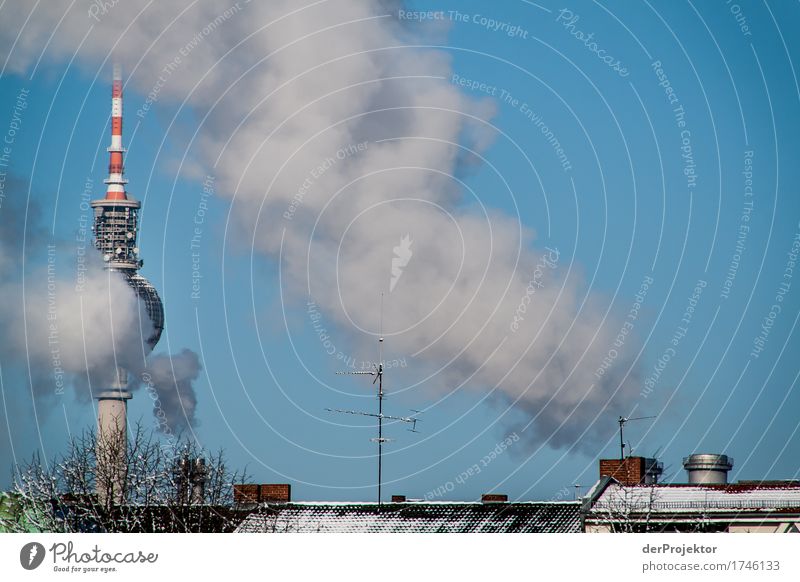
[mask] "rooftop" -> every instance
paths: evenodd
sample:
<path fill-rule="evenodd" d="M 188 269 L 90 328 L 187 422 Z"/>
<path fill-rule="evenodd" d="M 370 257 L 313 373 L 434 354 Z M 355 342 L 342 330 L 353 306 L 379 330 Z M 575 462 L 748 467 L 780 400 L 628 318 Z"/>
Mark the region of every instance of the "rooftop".
<path fill-rule="evenodd" d="M 452 502 L 413 502 L 384 504 L 378 507 L 377 503 L 291 503 L 265 506 L 253 513 L 235 530 L 239 533 L 274 532 L 371 533 L 413 532 L 420 533 L 575 533 L 581 531 L 580 502 L 530 502 L 508 503 Z"/>
<path fill-rule="evenodd" d="M 726 511 L 757 510 L 768 510 L 783 511 L 792 510 L 800 512 L 800 483 L 795 481 L 744 482 L 728 484 L 700 485 L 682 484 L 623 486 L 612 480 L 598 496 L 592 507 L 594 511 L 619 510 L 624 507 L 628 511 L 658 510 L 660 512 L 678 512 L 709 509 Z"/>

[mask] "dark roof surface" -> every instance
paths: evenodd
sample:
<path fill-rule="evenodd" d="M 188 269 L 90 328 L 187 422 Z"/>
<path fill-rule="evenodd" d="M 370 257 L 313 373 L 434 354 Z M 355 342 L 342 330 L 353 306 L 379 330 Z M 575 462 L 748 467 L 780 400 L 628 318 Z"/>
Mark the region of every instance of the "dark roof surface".
<path fill-rule="evenodd" d="M 509 503 L 409 502 L 383 504 L 379 509 L 376 503 L 292 503 L 266 507 L 252 513 L 235 531 L 242 533 L 275 532 L 367 533 L 371 532 L 466 533 L 580 533 L 580 502 L 531 502 Z"/>

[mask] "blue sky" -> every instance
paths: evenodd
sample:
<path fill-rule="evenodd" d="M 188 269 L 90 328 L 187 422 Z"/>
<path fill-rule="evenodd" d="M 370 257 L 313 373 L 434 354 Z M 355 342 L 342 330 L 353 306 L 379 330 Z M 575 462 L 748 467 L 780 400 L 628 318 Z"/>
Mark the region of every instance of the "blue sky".
<path fill-rule="evenodd" d="M 477 99 L 492 99 L 496 107 L 494 142 L 484 153 L 487 163 L 467 167 L 459 177 L 490 207 L 511 216 L 536 233 L 536 247 L 554 246 L 585 279 L 585 288 L 625 317 L 644 281 L 652 280 L 634 324 L 637 365 L 653 389 L 630 404 L 632 411 L 659 418 L 627 425 L 626 436 L 637 454 L 658 454 L 672 477 L 683 480 L 680 458 L 693 452 L 723 452 L 735 457 L 734 478 L 799 478 L 797 334 L 800 288 L 790 252 L 800 231 L 800 206 L 797 201 L 800 94 L 795 67 L 800 9 L 796 3 L 578 2 L 563 4 L 520 2 L 413 2 L 406 10 L 443 10 L 423 38 L 449 59 L 452 73 L 475 84 L 459 90 Z M 156 351 L 176 352 L 185 347 L 200 354 L 203 371 L 196 383 L 198 399 L 196 438 L 209 449 L 224 448 L 234 465 L 245 466 L 257 482 L 292 482 L 296 499 L 372 500 L 375 469 L 373 423 L 325 414 L 325 407 L 372 409 L 375 403 L 366 380 L 335 375 L 341 364 L 324 352 L 304 309 L 305 297 L 287 305 L 276 257 L 253 252 L 232 234 L 230 197 L 202 198 L 202 176 L 209 173 L 191 140 L 202 113 L 167 95 L 140 118 L 135 114 L 147 98 L 139 83 L 126 88 L 124 125 L 129 192 L 143 202 L 140 242 L 144 274 L 154 283 L 164 301 L 168 326 Z M 422 377 L 411 358 L 408 367 L 387 372 L 387 413 L 403 415 L 425 408 L 417 435 L 391 424 L 384 465 L 385 492 L 421 497 L 449 483 L 448 499 L 472 499 L 490 489 L 528 500 L 572 497 L 574 483 L 590 486 L 597 478 L 596 458 L 619 454 L 615 438 L 581 445 L 581 449 L 512 446 L 461 484 L 456 478 L 491 453 L 513 430 L 499 420 L 506 407 L 479 390 L 462 390 L 440 401 L 421 387 L 404 390 Z M 41 208 L 41 219 L 53 240 L 74 241 L 80 214 L 80 194 L 89 178 L 99 196 L 107 163 L 109 90 L 107 70 L 80 56 L 69 67 L 63 58 L 49 56 L 34 69 L 0 74 L 0 129 L 10 120 L 20 89 L 30 91 L 8 169 L 25 182 Z M 2 463 L 40 448 L 55 454 L 68 434 L 94 423 L 93 408 L 67 394 L 34 405 L 23 371 L 0 354 L 8 435 L 0 436 Z M 202 278 L 200 300 L 189 300 L 193 271 L 191 237 L 201 219 Z M 575 32 L 587 35 L 626 69 L 624 77 L 601 59 Z M 130 403 L 130 416 L 151 422 L 151 402 L 141 392 Z M 195 179 L 175 170 L 183 156 L 199 167 Z M 565 167 L 538 121 L 546 125 L 562 148 L 570 169 Z M 739 239 L 745 242 L 728 294 L 725 290 Z M 332 340 L 346 351 L 354 349 L 330 322 Z M 746 169 L 752 172 L 752 197 L 745 194 Z M 401 357 L 387 341 L 386 358 Z M 761 352 L 753 354 L 758 337 L 766 338 Z M 670 105 L 665 78 L 678 100 Z M 616 427 L 615 415 L 599 419 Z"/>

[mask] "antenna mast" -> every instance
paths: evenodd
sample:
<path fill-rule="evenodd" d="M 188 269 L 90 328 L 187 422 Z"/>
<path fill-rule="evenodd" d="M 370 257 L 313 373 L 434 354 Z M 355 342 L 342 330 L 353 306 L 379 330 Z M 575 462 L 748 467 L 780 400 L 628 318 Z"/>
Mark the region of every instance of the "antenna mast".
<path fill-rule="evenodd" d="M 411 432 L 417 432 L 416 427 L 417 418 L 383 415 L 382 406 L 384 395 L 382 384 L 384 365 L 382 352 L 384 339 L 383 334 L 383 293 L 381 293 L 380 300 L 379 332 L 378 341 L 378 362 L 374 364 L 371 371 L 365 370 L 346 372 L 337 372 L 338 375 L 367 375 L 374 376 L 373 384 L 377 384 L 378 414 L 362 411 L 326 408 L 327 411 L 341 413 L 374 417 L 378 419 L 378 437 L 372 440 L 378 444 L 378 462 L 377 495 L 378 504 L 380 508 L 382 501 L 381 491 L 382 487 L 382 444 L 390 440 L 382 437 L 382 426 L 384 418 L 412 424 Z"/>
<path fill-rule="evenodd" d="M 383 414 L 382 411 L 382 403 L 384 395 L 382 387 L 383 369 L 383 363 L 382 350 L 384 338 L 383 335 L 383 301 L 384 295 L 381 291 L 380 298 L 379 321 L 379 333 L 378 344 L 379 358 L 377 370 L 378 392 L 378 402 L 379 406 L 378 417 L 378 436 L 377 440 L 378 448 L 378 481 L 377 494 L 379 507 L 381 503 L 382 471 L 382 446 L 383 442 L 382 431 Z"/>
<path fill-rule="evenodd" d="M 623 439 L 623 427 L 627 422 L 632 421 L 658 418 L 655 416 L 646 416 L 642 417 L 628 418 L 620 416 L 618 420 L 619 426 L 620 448 L 620 460 L 624 460 L 625 456 L 624 453 L 624 449 L 625 445 Z"/>

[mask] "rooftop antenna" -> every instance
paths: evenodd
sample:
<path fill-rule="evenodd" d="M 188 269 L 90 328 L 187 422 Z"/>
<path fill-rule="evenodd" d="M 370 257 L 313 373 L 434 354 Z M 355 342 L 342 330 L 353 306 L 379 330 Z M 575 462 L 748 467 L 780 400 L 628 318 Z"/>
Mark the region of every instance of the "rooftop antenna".
<path fill-rule="evenodd" d="M 383 437 L 382 423 L 384 419 L 393 420 L 411 424 L 410 432 L 417 432 L 416 423 L 419 419 L 412 416 L 405 417 L 388 415 L 383 415 L 382 406 L 384 397 L 383 384 L 384 365 L 382 352 L 384 339 L 383 334 L 383 293 L 380 294 L 380 302 L 379 330 L 378 345 L 378 362 L 373 364 L 372 370 L 337 372 L 338 375 L 367 375 L 374 376 L 373 385 L 377 384 L 378 413 L 362 411 L 327 408 L 324 410 L 332 412 L 373 417 L 378 419 L 378 437 L 370 440 L 378 444 L 378 464 L 377 493 L 378 507 L 380 508 L 382 501 L 381 495 L 382 483 L 382 444 L 391 440 Z M 421 412 L 414 410 L 415 414 Z"/>
<path fill-rule="evenodd" d="M 619 426 L 620 448 L 620 460 L 624 460 L 625 456 L 624 454 L 625 444 L 623 440 L 623 428 L 626 423 L 632 421 L 658 418 L 655 416 L 648 416 L 629 418 L 624 417 L 620 416 L 618 420 Z"/>

